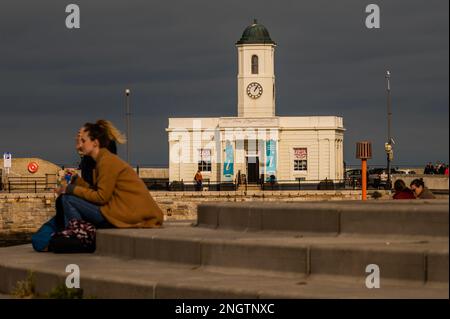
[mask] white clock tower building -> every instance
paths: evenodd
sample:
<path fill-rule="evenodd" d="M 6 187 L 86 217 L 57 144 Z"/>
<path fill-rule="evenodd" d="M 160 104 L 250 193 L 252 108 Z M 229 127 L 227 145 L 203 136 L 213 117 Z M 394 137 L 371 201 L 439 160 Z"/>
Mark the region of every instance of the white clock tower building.
<path fill-rule="evenodd" d="M 170 118 L 167 129 L 169 146 L 169 182 L 179 181 L 187 189 L 194 189 L 192 180 L 197 171 L 201 171 L 204 183 L 208 185 L 208 190 L 234 190 L 242 184 L 252 184 L 262 189 L 272 180 L 271 189 L 290 190 L 308 187 L 316 189 L 321 181 L 331 181 L 340 187 L 344 185 L 343 144 L 344 133 L 343 118 L 339 116 L 277 116 L 275 110 L 276 95 L 274 57 L 276 43 L 272 40 L 266 27 L 254 20 L 252 24 L 246 27 L 239 40 L 235 44 L 238 52 L 237 97 L 237 117 Z M 292 101 L 292 103 L 301 103 L 301 101 Z"/>
<path fill-rule="evenodd" d="M 270 37 L 268 30 L 262 25 L 257 23 L 256 18 L 252 25 L 248 26 L 244 31 L 241 38 L 236 44 L 238 52 L 238 74 L 237 78 L 238 90 L 238 117 L 271 117 L 275 116 L 275 83 L 274 60 L 275 43 Z"/>

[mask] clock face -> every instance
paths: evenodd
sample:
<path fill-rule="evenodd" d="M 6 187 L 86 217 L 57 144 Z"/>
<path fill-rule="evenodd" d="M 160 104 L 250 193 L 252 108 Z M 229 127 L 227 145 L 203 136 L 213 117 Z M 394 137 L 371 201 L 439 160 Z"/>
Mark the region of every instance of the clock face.
<path fill-rule="evenodd" d="M 261 85 L 260 84 L 256 82 L 251 82 L 247 87 L 247 93 L 250 98 L 255 99 L 259 98 L 262 94 L 263 93 L 263 89 Z"/>

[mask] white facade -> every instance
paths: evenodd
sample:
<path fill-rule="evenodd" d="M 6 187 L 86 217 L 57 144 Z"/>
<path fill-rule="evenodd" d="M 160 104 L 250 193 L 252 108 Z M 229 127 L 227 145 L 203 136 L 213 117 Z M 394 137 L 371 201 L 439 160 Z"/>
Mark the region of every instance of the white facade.
<path fill-rule="evenodd" d="M 343 118 L 334 116 L 282 117 L 275 116 L 275 100 L 274 43 L 245 43 L 237 44 L 238 56 L 238 74 L 237 78 L 238 88 L 238 117 L 202 118 L 169 118 L 168 132 L 169 150 L 169 180 L 191 182 L 198 169 L 202 171 L 203 177 L 211 182 L 228 182 L 235 181 L 238 174 L 244 174 L 248 183 L 259 183 L 262 177 L 266 181 L 272 174 L 278 182 L 299 180 L 320 181 L 325 179 L 338 180 L 344 178 L 343 155 L 343 141 L 344 133 Z M 243 38 L 249 28 L 263 26 L 254 24 L 245 30 Z"/>

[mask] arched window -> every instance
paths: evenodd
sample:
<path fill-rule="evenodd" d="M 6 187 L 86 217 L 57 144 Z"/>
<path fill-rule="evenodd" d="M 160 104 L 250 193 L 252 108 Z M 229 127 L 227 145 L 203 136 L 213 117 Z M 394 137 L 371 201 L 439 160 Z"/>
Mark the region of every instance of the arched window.
<path fill-rule="evenodd" d="M 257 55 L 253 55 L 251 60 L 252 74 L 258 74 L 258 57 Z"/>

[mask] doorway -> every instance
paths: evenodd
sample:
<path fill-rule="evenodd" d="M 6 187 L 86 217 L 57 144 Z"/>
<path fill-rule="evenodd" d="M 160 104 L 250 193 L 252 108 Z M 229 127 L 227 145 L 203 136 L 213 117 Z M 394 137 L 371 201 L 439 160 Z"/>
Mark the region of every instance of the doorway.
<path fill-rule="evenodd" d="M 255 184 L 259 183 L 259 157 L 257 156 L 248 156 L 247 159 L 247 180 L 249 184 Z"/>

